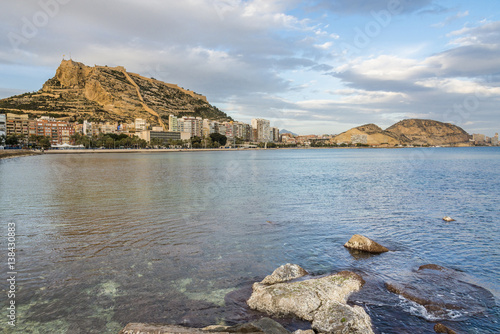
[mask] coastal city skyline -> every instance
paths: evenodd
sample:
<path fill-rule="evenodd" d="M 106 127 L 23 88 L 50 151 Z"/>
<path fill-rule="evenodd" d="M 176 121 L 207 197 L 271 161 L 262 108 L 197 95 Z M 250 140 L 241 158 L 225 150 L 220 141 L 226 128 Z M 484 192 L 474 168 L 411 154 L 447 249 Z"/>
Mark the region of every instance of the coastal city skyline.
<path fill-rule="evenodd" d="M 405 118 L 433 119 L 458 125 L 470 133 L 481 133 L 491 137 L 496 133 L 500 121 L 497 108 L 499 99 L 498 76 L 500 42 L 499 3 L 486 1 L 461 1 L 453 2 L 424 0 L 414 1 L 343 1 L 327 2 L 214 0 L 158 3 L 108 1 L 106 5 L 79 1 L 46 0 L 26 3 L 5 3 L 0 22 L 4 37 L 0 42 L 4 51 L 0 56 L 0 98 L 38 90 L 62 58 L 73 58 L 84 63 L 114 66 L 123 65 L 132 71 L 167 82 L 171 82 L 206 95 L 209 101 L 235 119 L 247 123 L 257 116 L 271 121 L 276 127 L 304 135 L 309 134 L 339 133 L 360 124 L 374 123 L 384 127 Z M 130 25 L 129 17 L 135 17 L 134 22 L 149 23 Z M 92 22 L 92 29 L 88 29 L 88 22 Z"/>
<path fill-rule="evenodd" d="M 237 121 L 219 121 L 198 117 L 169 115 L 167 124 L 160 125 L 155 123 L 150 123 L 145 119 L 137 118 L 132 122 L 96 122 L 85 120 L 71 122 L 48 116 L 43 116 L 34 118 L 27 114 L 9 114 L 0 114 L 0 146 L 13 140 L 17 142 L 14 146 L 20 145 L 24 146 L 37 145 L 42 137 L 48 140 L 47 145 L 57 148 L 63 145 L 75 145 L 78 138 L 86 137 L 90 148 L 90 139 L 110 135 L 124 135 L 142 140 L 149 145 L 168 145 L 175 146 L 181 143 L 191 146 L 193 140 L 201 139 L 206 142 L 213 134 L 223 135 L 228 142 L 227 146 L 248 147 L 258 143 L 271 143 L 283 146 L 319 147 L 344 145 L 389 147 L 394 146 L 414 146 L 410 143 L 398 143 L 387 137 L 385 143 L 375 143 L 371 137 L 382 130 L 373 124 L 367 124 L 351 129 L 340 134 L 306 135 L 299 135 L 271 126 L 271 121 L 260 118 L 253 118 L 250 124 Z M 458 141 L 451 146 L 499 146 L 499 133 L 491 137 L 475 133 L 470 135 L 466 134 L 462 142 Z M 440 122 L 429 121 L 431 128 Z M 405 120 L 409 122 L 416 121 L 424 122 L 429 120 Z M 112 148 L 116 148 L 114 140 Z"/>

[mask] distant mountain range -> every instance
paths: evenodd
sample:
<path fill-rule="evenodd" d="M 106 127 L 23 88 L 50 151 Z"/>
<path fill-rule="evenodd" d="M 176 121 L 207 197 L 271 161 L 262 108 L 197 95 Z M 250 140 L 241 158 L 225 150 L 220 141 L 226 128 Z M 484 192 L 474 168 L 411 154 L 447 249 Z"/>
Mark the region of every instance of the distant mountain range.
<path fill-rule="evenodd" d="M 27 113 L 35 117 L 47 114 L 73 121 L 84 119 L 95 121 L 110 121 L 129 122 L 137 118 L 147 119 L 150 123 L 164 125 L 167 121 L 170 114 L 178 116 L 196 116 L 223 121 L 232 120 L 229 116 L 207 102 L 206 97 L 173 84 L 165 83 L 153 78 L 147 78 L 138 74 L 127 72 L 124 67 L 116 67 L 98 66 L 90 67 L 72 60 L 63 60 L 58 68 L 54 77 L 48 80 L 38 92 L 32 93 L 27 93 L 0 100 L 0 113 Z"/>

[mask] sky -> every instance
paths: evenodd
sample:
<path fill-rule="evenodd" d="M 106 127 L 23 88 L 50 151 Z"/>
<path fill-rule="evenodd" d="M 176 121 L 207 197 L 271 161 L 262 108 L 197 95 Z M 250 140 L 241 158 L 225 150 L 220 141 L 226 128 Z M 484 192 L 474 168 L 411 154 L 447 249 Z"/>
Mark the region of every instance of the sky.
<path fill-rule="evenodd" d="M 123 66 L 129 71 L 178 85 L 207 96 L 209 102 L 237 120 L 249 123 L 253 117 L 269 119 L 272 126 L 302 134 L 337 134 L 359 125 L 373 123 L 385 128 L 403 119 L 412 118 L 430 119 L 456 124 L 470 133 L 481 133 L 491 136 L 500 131 L 500 0 L 317 0 L 311 1 L 277 0 L 24 0 L 20 1 L 3 1 L 0 5 L 0 98 L 40 89 L 45 81 L 53 76 L 62 59 L 71 59 L 89 65 Z"/>

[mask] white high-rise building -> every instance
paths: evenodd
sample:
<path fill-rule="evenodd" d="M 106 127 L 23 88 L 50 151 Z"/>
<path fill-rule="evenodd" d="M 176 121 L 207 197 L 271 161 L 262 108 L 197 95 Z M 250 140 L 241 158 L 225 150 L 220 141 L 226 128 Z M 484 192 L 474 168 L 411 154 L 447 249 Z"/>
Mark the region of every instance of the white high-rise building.
<path fill-rule="evenodd" d="M 178 119 L 177 117 L 173 115 L 169 115 L 169 125 L 168 130 L 171 132 L 180 132 L 179 123 L 178 124 Z"/>
<path fill-rule="evenodd" d="M 245 141 L 250 141 L 251 139 L 251 133 L 252 133 L 251 129 L 252 129 L 250 125 L 242 122 L 236 122 L 233 124 L 234 132 L 234 136 L 241 139 Z"/>
<path fill-rule="evenodd" d="M 219 133 L 219 122 L 215 121 L 210 121 L 209 124 L 209 134 L 218 133 Z"/>
<path fill-rule="evenodd" d="M 211 121 L 208 119 L 203 119 L 202 126 L 202 136 L 203 138 L 209 136 L 211 132 L 210 131 L 210 125 Z"/>
<path fill-rule="evenodd" d="M 83 135 L 92 134 L 92 123 L 87 121 L 88 120 L 84 120 L 83 123 L 82 129 Z"/>
<path fill-rule="evenodd" d="M 253 129 L 256 130 L 256 135 L 257 137 L 253 140 L 260 142 L 268 142 L 272 141 L 271 134 L 270 121 L 265 119 L 252 119 L 251 124 Z"/>
<path fill-rule="evenodd" d="M 5 136 L 6 134 L 6 114 L 0 114 L 0 136 Z"/>
<path fill-rule="evenodd" d="M 138 132 L 147 130 L 147 124 L 146 120 L 140 118 L 136 118 L 135 121 L 135 131 Z"/>
<path fill-rule="evenodd" d="M 493 146 L 498 146 L 499 144 L 499 137 L 498 133 L 495 133 L 495 136 L 491 138 L 491 142 Z"/>
<path fill-rule="evenodd" d="M 190 136 L 193 137 L 197 136 L 198 137 L 202 137 L 203 121 L 203 119 L 199 117 L 186 117 L 186 116 L 179 119 L 178 118 L 179 131 L 182 132 L 190 133 Z"/>

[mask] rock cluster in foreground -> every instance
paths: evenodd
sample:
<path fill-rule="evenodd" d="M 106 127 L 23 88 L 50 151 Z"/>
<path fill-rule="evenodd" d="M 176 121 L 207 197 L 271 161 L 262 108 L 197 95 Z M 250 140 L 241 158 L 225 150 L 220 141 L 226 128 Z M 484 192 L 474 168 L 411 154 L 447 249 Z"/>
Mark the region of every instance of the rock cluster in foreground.
<path fill-rule="evenodd" d="M 288 272 L 287 268 L 297 266 L 288 264 L 279 268 L 272 274 L 274 278 L 272 284 L 265 284 L 270 281 L 267 276 L 262 282 L 253 284 L 253 292 L 247 303 L 253 309 L 275 316 L 295 316 L 311 322 L 312 328 L 321 333 L 373 333 L 370 318 L 362 307 L 347 305 L 347 299 L 351 293 L 359 290 L 365 282 L 358 274 L 346 271 L 324 277 L 290 282 L 290 277 L 286 274 L 282 280 L 278 279 L 280 272 Z"/>
<path fill-rule="evenodd" d="M 360 290 L 364 283 L 362 277 L 350 271 L 344 271 L 334 274 L 317 278 L 309 278 L 306 270 L 295 264 L 287 264 L 280 267 L 261 281 L 253 284 L 251 297 L 247 300 L 248 307 L 272 316 L 293 316 L 311 322 L 312 330 L 297 330 L 292 334 L 373 334 L 371 319 L 362 307 L 348 305 L 347 300 L 352 293 Z M 384 282 L 388 291 L 399 295 L 411 302 L 421 305 L 425 311 L 434 317 L 446 320 L 454 320 L 460 314 L 476 315 L 484 313 L 486 309 L 495 306 L 494 296 L 486 289 L 466 282 L 465 277 L 459 272 L 434 264 L 421 265 L 416 271 L 406 274 L 400 281 Z M 232 326 L 211 326 L 201 329 L 170 325 L 161 325 L 130 323 L 118 334 L 161 334 L 186 333 L 195 334 L 222 333 L 291 334 L 282 325 L 269 318 L 262 318 L 253 322 Z M 343 246 L 367 253 L 379 253 L 389 250 L 372 240 L 360 235 L 355 235 Z M 435 333 L 456 334 L 454 330 L 438 322 L 434 327 Z"/>

